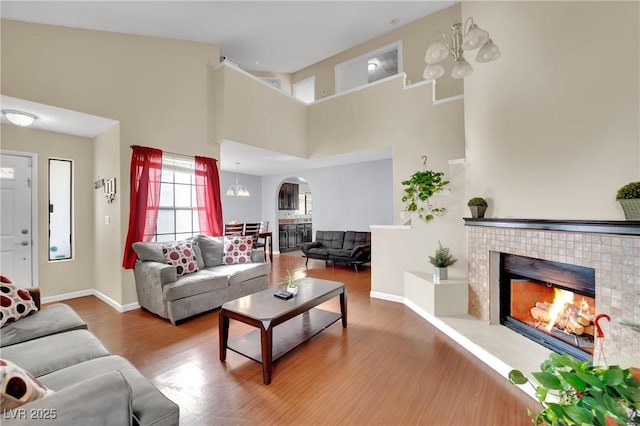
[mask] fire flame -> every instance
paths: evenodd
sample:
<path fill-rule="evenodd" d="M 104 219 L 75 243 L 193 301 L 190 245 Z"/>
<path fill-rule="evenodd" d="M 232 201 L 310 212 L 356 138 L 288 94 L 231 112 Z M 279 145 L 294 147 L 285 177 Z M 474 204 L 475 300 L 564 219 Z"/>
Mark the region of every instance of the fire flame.
<path fill-rule="evenodd" d="M 592 310 L 591 312 L 591 307 L 588 303 L 583 297 L 582 300 L 580 304 L 580 315 L 592 321 L 593 321 L 594 317 Z"/>
<path fill-rule="evenodd" d="M 569 291 L 557 288 L 554 288 L 554 299 L 551 308 L 549 312 L 550 316 L 550 320 L 544 328 L 549 332 L 552 330 L 557 320 L 559 315 L 563 310 L 566 304 L 570 304 L 573 303 L 574 297 L 574 293 Z"/>

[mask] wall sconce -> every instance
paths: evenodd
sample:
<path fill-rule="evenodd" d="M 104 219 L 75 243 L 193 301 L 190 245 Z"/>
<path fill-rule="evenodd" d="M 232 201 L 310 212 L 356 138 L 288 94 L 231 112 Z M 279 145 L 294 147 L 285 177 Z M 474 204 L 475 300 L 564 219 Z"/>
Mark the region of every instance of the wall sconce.
<path fill-rule="evenodd" d="M 116 193 L 116 178 L 110 178 L 104 180 L 104 193 L 105 197 L 107 200 L 107 202 L 111 203 L 114 201 Z"/>
<path fill-rule="evenodd" d="M 116 193 L 116 178 L 111 178 L 107 179 L 99 179 L 94 182 L 94 189 L 98 189 L 102 187 L 104 195 L 108 203 L 112 203 L 114 201 Z"/>

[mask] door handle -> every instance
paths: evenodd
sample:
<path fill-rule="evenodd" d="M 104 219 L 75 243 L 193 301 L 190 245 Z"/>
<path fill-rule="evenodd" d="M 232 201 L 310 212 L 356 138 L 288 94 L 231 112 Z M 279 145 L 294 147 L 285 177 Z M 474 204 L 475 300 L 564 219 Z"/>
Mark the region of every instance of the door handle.
<path fill-rule="evenodd" d="M 28 234 L 29 230 L 27 229 L 23 229 L 22 228 L 21 233 L 24 235 Z"/>
<path fill-rule="evenodd" d="M 29 241 L 25 240 L 21 242 L 20 245 L 23 246 L 27 246 L 29 245 Z"/>

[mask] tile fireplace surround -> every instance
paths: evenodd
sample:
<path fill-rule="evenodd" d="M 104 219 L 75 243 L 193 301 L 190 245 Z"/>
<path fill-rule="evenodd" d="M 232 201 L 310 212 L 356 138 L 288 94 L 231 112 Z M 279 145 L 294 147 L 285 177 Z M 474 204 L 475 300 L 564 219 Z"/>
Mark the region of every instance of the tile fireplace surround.
<path fill-rule="evenodd" d="M 611 322 L 601 324 L 605 333 L 604 350 L 607 362 L 640 366 L 640 333 L 620 322 L 640 324 L 640 222 L 628 221 L 569 221 L 514 219 L 493 219 L 464 219 L 468 230 L 469 290 L 469 314 L 493 324 L 499 324 L 497 309 L 499 295 L 497 289 L 499 252 L 595 268 L 596 280 L 596 313 L 605 313 L 611 316 Z M 593 360 L 598 360 L 600 355 L 598 345 Z"/>

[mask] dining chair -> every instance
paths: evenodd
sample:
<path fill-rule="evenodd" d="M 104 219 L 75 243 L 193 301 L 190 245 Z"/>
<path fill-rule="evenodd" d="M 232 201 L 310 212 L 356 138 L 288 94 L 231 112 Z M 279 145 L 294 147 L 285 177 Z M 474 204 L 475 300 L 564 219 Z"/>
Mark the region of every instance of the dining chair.
<path fill-rule="evenodd" d="M 243 223 L 237 223 L 233 222 L 235 223 L 228 223 L 224 225 L 224 235 L 228 236 L 231 235 L 244 235 L 245 224 Z"/>
<path fill-rule="evenodd" d="M 252 237 L 253 241 L 253 246 L 255 249 L 260 229 L 260 222 L 257 222 L 253 223 L 246 223 L 245 226 L 243 235 Z"/>
<path fill-rule="evenodd" d="M 259 234 L 262 233 L 267 232 L 268 230 L 269 225 L 269 221 L 261 221 L 260 224 Z M 260 236 L 258 236 L 258 238 L 254 246 L 259 248 L 267 246 L 266 245 L 266 237 L 260 238 Z"/>
<path fill-rule="evenodd" d="M 259 247 L 258 243 L 260 228 L 260 222 L 256 222 L 254 223 L 245 223 L 244 235 L 252 238 L 252 248 L 264 247 L 264 244 Z M 265 254 L 265 262 L 266 260 L 266 252 Z"/>

